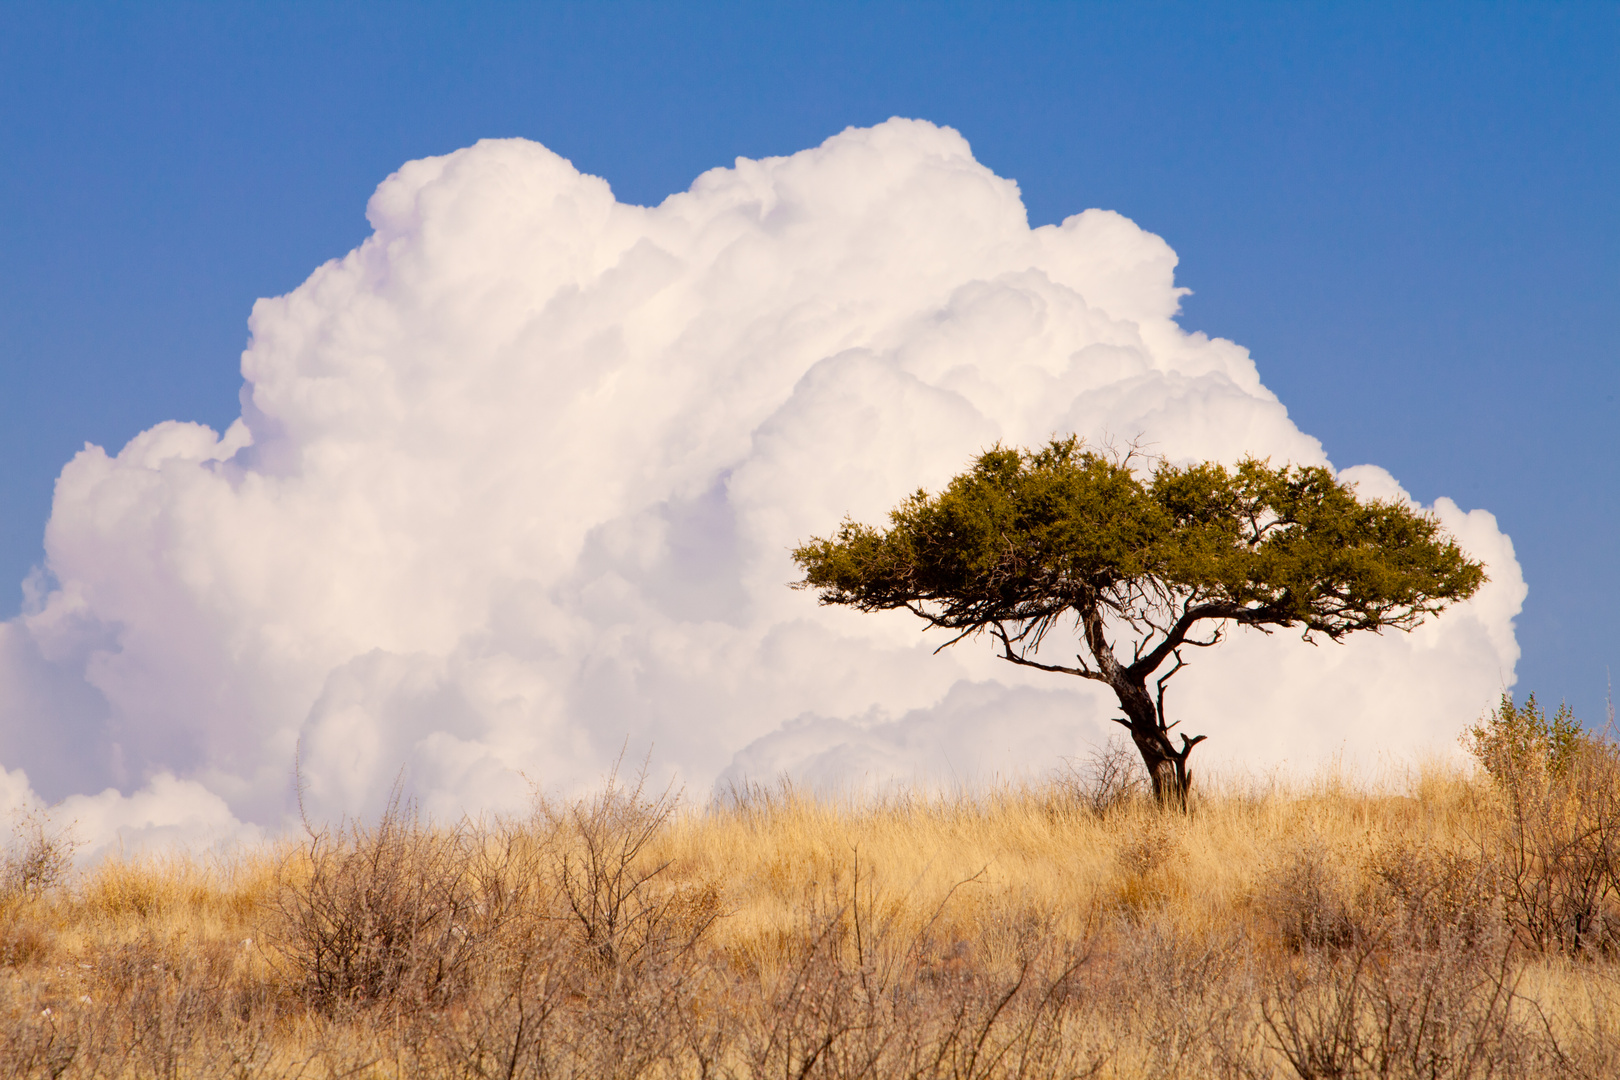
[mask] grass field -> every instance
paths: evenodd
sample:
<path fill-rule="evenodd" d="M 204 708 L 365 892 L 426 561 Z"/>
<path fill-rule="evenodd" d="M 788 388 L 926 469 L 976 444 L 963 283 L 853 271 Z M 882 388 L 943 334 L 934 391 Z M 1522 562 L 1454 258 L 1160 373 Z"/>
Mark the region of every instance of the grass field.
<path fill-rule="evenodd" d="M 9 858 L 0 916 L 0 1075 L 24 1077 L 1609 1077 L 1620 1075 L 1620 763 L 1615 746 L 1508 703 L 1474 733 L 1478 772 L 1436 767 L 1379 786 L 1327 777 L 1309 785 L 1207 785 L 1186 814 L 1153 806 L 1118 749 L 1048 784 L 951 799 L 817 800 L 784 787 L 747 791 L 701 809 L 627 782 L 577 804 L 542 803 L 528 819 L 430 827 L 401 805 L 375 826 L 333 829 L 233 857 L 108 861 L 74 878 L 48 830 L 24 829 Z"/>

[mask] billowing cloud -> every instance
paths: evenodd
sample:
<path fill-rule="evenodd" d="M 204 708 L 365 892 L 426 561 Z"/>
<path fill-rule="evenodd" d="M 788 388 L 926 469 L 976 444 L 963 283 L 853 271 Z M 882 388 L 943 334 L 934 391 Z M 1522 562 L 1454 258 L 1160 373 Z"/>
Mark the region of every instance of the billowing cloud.
<path fill-rule="evenodd" d="M 893 779 L 964 783 L 1044 768 L 1106 736 L 1112 703 L 1094 687 L 997 663 L 984 642 L 940 653 L 909 615 L 858 616 L 791 590 L 790 546 L 851 516 L 873 522 L 917 486 L 938 487 L 990 443 L 1032 444 L 1071 430 L 1094 440 L 1143 438 L 1166 457 L 1326 462 L 1320 443 L 1296 428 L 1241 346 L 1181 329 L 1171 247 L 1114 212 L 1093 210 L 1031 230 L 1015 184 L 978 164 L 957 132 L 897 119 L 794 155 L 717 168 L 654 208 L 619 204 L 606 184 L 531 141 L 499 140 L 403 166 L 370 200 L 371 238 L 251 314 L 241 418 L 222 435 L 194 423 L 163 422 L 112 455 L 90 445 L 62 470 L 46 535 L 47 570 L 30 581 L 24 613 L 0 627 L 0 760 L 50 800 L 116 788 L 95 806 L 103 833 L 119 816 L 194 837 L 283 821 L 297 804 L 319 817 L 374 810 L 400 774 L 432 813 L 519 806 L 531 789 L 590 786 L 624 746 L 704 792 L 711 783 L 786 771 L 831 784 Z M 1444 744 L 1512 677 L 1522 580 L 1509 543 L 1487 512 L 1434 507 L 1493 577 L 1478 597 L 1414 633 L 1312 648 L 1287 635 L 1242 634 L 1177 678 L 1171 699 L 1210 740 L 1208 754 L 1269 764 Z M 1404 497 L 1387 473 L 1368 466 L 1346 473 L 1377 495 Z"/>

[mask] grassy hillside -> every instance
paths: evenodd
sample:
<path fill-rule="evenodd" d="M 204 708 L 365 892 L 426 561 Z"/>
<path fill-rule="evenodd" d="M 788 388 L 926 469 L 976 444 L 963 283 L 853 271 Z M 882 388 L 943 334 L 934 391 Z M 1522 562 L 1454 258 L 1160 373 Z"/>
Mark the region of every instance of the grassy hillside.
<path fill-rule="evenodd" d="M 580 804 L 542 804 L 528 820 L 430 828 L 401 807 L 375 828 L 336 830 L 225 860 L 106 862 L 78 880 L 54 881 L 46 832 L 12 853 L 0 916 L 0 1075 L 88 1077 L 621 1077 L 1547 1077 L 1620 1075 L 1620 757 L 1613 747 L 1509 706 L 1476 733 L 1479 774 L 1434 768 L 1384 790 L 1327 779 L 1299 788 L 1205 790 L 1187 815 L 1153 807 L 1116 755 L 1048 785 L 951 800 L 905 798 L 839 805 L 782 789 L 749 791 L 701 811 L 628 783 Z"/>

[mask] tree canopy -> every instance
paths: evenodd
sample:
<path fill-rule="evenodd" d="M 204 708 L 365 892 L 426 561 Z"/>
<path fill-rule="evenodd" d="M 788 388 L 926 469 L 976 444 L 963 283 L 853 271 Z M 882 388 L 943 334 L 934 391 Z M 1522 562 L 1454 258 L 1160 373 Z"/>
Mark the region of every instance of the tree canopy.
<path fill-rule="evenodd" d="M 1114 690 L 1159 799 L 1184 802 L 1190 778 L 1185 759 L 1202 735 L 1173 746 L 1164 714 L 1164 683 L 1183 666 L 1182 648 L 1214 645 L 1228 625 L 1300 629 L 1307 640 L 1389 628 L 1408 630 L 1452 603 L 1468 598 L 1486 580 L 1482 564 L 1468 558 L 1431 515 L 1391 501 L 1363 501 L 1325 467 L 1274 466 L 1251 458 L 1230 469 L 1218 462 L 1179 466 L 1159 461 L 1144 480 L 1147 462 L 1135 453 L 1099 453 L 1070 436 L 1033 451 L 997 446 L 985 452 L 935 496 L 920 489 L 891 511 L 887 530 L 846 520 L 832 538 L 813 538 L 792 552 L 805 577 L 794 587 L 818 589 L 820 602 L 870 611 L 906 608 L 933 626 L 955 633 L 942 647 L 988 632 L 1010 662 L 1104 682 Z M 1083 648 L 1072 665 L 1041 662 L 1036 655 L 1052 630 L 1072 618 Z M 1169 663 L 1150 695 L 1146 680 Z"/>

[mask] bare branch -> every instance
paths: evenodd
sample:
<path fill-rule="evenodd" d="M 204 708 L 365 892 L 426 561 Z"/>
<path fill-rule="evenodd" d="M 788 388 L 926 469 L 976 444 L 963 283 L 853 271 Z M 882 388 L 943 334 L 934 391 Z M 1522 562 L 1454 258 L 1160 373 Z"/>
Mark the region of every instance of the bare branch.
<path fill-rule="evenodd" d="M 934 650 L 934 655 L 936 655 L 945 649 L 968 637 L 972 636 L 980 632 L 981 627 L 975 626 L 970 626 L 964 629 L 954 637 L 941 645 Z"/>
<path fill-rule="evenodd" d="M 1167 732 L 1171 729 L 1165 725 L 1164 697 L 1167 683 L 1177 672 L 1188 665 L 1177 649 L 1174 653 L 1176 663 L 1171 669 L 1159 677 L 1156 682 L 1157 691 L 1155 705 L 1160 729 Z"/>
<path fill-rule="evenodd" d="M 1051 665 L 1032 660 L 1013 649 L 1012 642 L 1020 638 L 1008 636 L 1004 627 L 998 623 L 992 632 L 1001 640 L 1003 647 L 1002 658 L 1017 665 L 1031 667 L 1049 672 L 1069 674 L 1098 681 L 1107 681 L 1102 674 L 1086 666 L 1082 658 L 1077 654 L 1078 667 L 1070 667 L 1059 665 Z"/>

